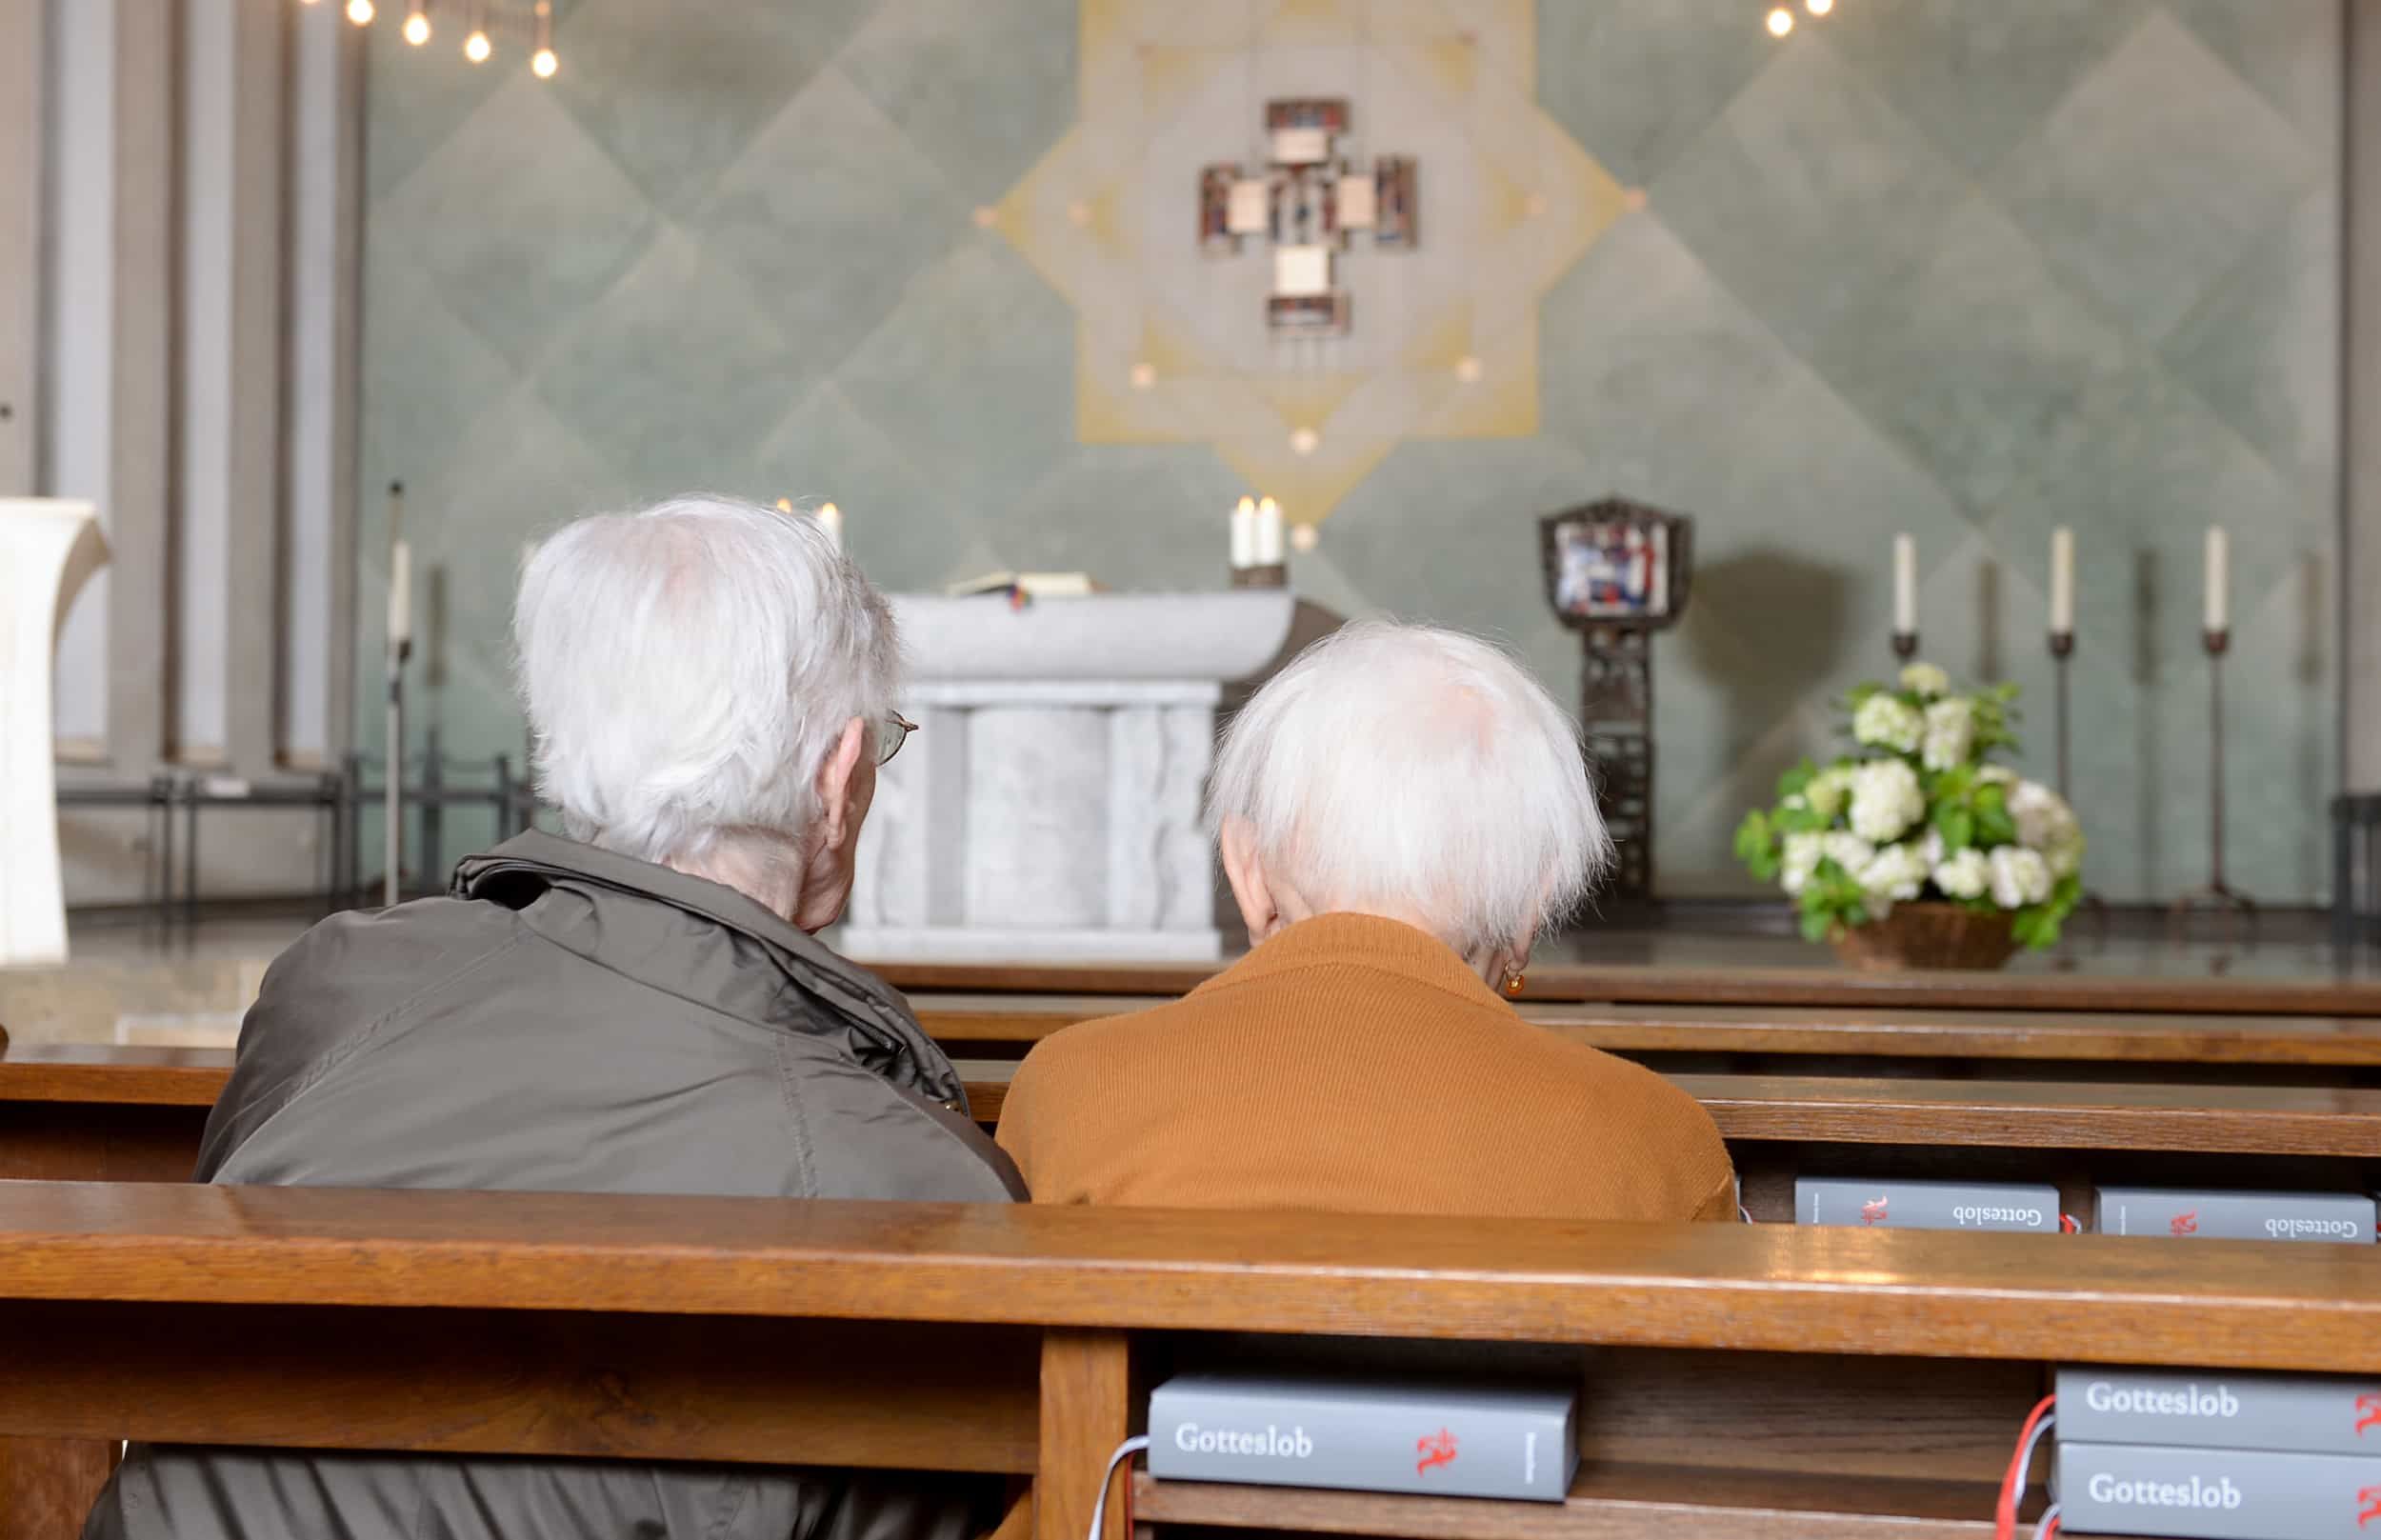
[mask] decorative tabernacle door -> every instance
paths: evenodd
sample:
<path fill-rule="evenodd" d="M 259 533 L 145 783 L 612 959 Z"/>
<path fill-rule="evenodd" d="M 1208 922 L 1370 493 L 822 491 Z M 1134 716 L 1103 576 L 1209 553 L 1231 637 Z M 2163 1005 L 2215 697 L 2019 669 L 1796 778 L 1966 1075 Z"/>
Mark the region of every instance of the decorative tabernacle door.
<path fill-rule="evenodd" d="M 1619 904 L 1648 904 L 1653 899 L 1654 773 L 1652 633 L 1674 623 L 1688 601 L 1693 520 L 1612 497 L 1541 519 L 1542 564 L 1549 600 L 1563 623 L 1583 633 L 1581 722 L 1604 815 L 1617 846 L 1618 869 L 1611 895 Z"/>
<path fill-rule="evenodd" d="M 109 556 L 91 503 L 51 499 L 0 499 L 0 966 L 63 963 L 67 947 L 54 785 L 52 687 L 56 640 L 69 607 L 84 582 Z"/>
<path fill-rule="evenodd" d="M 998 596 L 894 598 L 912 674 L 902 707 L 921 727 L 882 772 L 859 851 L 858 875 L 840 948 L 857 958 L 933 961 L 1207 960 L 1221 955 L 1211 869 L 1199 807 L 1223 685 L 1253 674 L 1275 659 L 1290 630 L 1296 600 L 1289 590 L 1248 590 L 1208 594 L 1104 594 L 1045 598 L 1017 609 Z"/>

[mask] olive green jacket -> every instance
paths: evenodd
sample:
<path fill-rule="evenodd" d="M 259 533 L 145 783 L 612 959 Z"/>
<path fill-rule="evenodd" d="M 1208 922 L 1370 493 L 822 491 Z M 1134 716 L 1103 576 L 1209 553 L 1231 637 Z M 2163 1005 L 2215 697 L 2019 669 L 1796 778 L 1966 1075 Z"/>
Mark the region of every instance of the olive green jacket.
<path fill-rule="evenodd" d="M 1006 1202 L 1025 1195 L 1010 1165 L 969 1119 L 958 1075 L 893 990 L 741 895 L 704 880 L 532 830 L 460 866 L 450 896 L 325 920 L 274 962 L 243 1026 L 232 1078 L 209 1121 L 196 1177 L 217 1183 Z M 85 1540 L 786 1540 L 965 1536 L 990 1520 L 999 1493 L 970 1478 L 850 1474 L 801 1467 L 802 1450 L 786 1450 L 787 1469 L 134 1447 L 90 1516 Z"/>

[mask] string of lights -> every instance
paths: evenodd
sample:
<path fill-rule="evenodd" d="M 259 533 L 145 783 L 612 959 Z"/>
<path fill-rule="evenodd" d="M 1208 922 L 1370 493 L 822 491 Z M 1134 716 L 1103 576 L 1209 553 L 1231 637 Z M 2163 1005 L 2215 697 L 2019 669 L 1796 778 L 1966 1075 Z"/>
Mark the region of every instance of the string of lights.
<path fill-rule="evenodd" d="M 528 48 L 530 71 L 540 79 L 550 79 L 559 71 L 560 60 L 553 45 L 553 0 L 536 0 L 527 6 L 509 6 L 497 0 L 405 0 L 405 13 L 399 34 L 415 49 L 429 45 L 436 34 L 433 11 L 442 20 L 450 16 L 464 30 L 460 51 L 472 65 L 485 65 L 496 55 L 498 40 L 517 41 Z M 370 27 L 379 15 L 375 0 L 344 0 L 345 17 L 357 28 Z M 300 0 L 310 8 L 322 0 Z"/>

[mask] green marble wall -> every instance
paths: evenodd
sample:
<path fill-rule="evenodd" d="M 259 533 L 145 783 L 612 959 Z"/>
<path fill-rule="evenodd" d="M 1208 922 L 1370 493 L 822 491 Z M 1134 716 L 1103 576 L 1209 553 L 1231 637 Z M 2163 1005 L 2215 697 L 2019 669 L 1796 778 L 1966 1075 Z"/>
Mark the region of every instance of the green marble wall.
<path fill-rule="evenodd" d="M 1700 570 L 1690 618 L 1658 644 L 1662 887 L 1675 895 L 1740 891 L 1726 835 L 1784 763 L 1829 741 L 1831 695 L 1887 666 L 1887 542 L 1905 530 L 1921 543 L 1928 654 L 1958 671 L 2029 686 L 2031 770 L 2049 774 L 2049 673 L 2041 637 L 2049 530 L 2071 523 L 2081 550 L 2074 793 L 2095 847 L 2088 873 L 2111 899 L 2165 898 L 2205 877 L 2208 712 L 2196 631 L 2199 540 L 2210 521 L 2234 530 L 2236 630 L 2229 706 L 2234 878 L 2271 903 L 2319 899 L 2334 759 L 2340 18 L 2332 0 L 1841 0 L 1833 18 L 1770 39 L 1754 0 L 1538 0 L 1538 104 L 1645 202 L 1590 248 L 1541 307 L 1541 430 L 1531 438 L 1406 442 L 1341 503 L 1296 579 L 1327 604 L 1433 618 L 1507 636 L 1570 694 L 1576 643 L 1546 616 L 1535 570 L 1536 516 L 1613 490 L 1696 514 Z M 1086 567 L 1118 587 L 1211 586 L 1234 476 L 1203 446 L 1082 446 L 1074 436 L 1072 311 L 975 212 L 996 201 L 1074 119 L 1075 13 L 1068 0 L 584 0 L 566 10 L 560 79 L 413 53 L 377 28 L 370 86 L 360 656 L 377 676 L 385 484 L 405 478 L 430 627 L 415 696 L 452 749 L 517 752 L 521 728 L 505 690 L 505 612 L 519 543 L 564 515 L 693 488 L 837 497 L 857 556 L 888 587 L 921 587 L 1000 566 Z"/>

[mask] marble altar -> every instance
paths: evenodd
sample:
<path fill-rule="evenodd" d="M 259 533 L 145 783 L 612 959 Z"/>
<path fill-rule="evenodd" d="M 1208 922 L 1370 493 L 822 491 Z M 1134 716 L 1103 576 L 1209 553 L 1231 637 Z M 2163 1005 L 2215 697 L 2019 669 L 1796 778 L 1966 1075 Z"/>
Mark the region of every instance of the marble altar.
<path fill-rule="evenodd" d="M 88 502 L 54 499 L 0 499 L 0 966 L 51 964 L 66 960 L 67 941 L 55 795 L 52 693 L 57 638 L 72 598 L 109 555 L 94 506 Z"/>
<path fill-rule="evenodd" d="M 1212 870 L 1200 824 L 1200 798 L 1212 753 L 1216 706 L 1225 687 L 1273 663 L 1291 632 L 1296 599 L 1284 589 L 1200 594 L 1106 594 L 1043 599 L 1018 610 L 997 597 L 894 596 L 910 669 L 903 710 L 921 726 L 883 772 L 860 846 L 857 881 L 839 947 L 857 958 L 924 960 L 1210 960 L 1221 954 Z"/>

